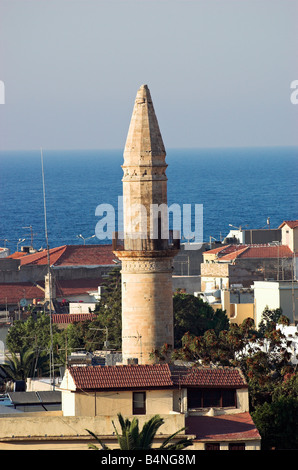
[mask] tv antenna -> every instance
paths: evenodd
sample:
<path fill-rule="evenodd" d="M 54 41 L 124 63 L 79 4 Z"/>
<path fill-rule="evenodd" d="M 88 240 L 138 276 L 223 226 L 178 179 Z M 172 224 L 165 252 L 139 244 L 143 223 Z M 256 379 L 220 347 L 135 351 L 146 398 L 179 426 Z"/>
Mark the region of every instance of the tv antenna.
<path fill-rule="evenodd" d="M 41 160 L 42 172 L 43 192 L 44 212 L 45 234 L 46 239 L 47 261 L 47 267 L 49 283 L 49 305 L 50 327 L 50 339 L 51 337 L 50 346 L 50 381 L 53 385 L 53 391 L 55 388 L 54 367 L 53 344 L 53 339 L 52 316 L 52 282 L 50 268 L 50 261 L 49 244 L 48 240 L 47 219 L 46 205 L 45 186 L 44 173 L 43 154 L 42 147 L 41 149 Z"/>

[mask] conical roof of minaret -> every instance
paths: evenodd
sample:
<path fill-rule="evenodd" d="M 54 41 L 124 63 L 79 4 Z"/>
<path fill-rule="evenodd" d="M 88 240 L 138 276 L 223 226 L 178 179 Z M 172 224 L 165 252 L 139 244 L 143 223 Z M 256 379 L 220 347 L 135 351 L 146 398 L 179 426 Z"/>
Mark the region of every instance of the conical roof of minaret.
<path fill-rule="evenodd" d="M 146 164 L 159 165 L 163 163 L 166 153 L 154 108 L 149 89 L 147 85 L 142 85 L 139 89 L 137 93 L 134 106 L 128 133 L 124 153 L 125 165 Z"/>

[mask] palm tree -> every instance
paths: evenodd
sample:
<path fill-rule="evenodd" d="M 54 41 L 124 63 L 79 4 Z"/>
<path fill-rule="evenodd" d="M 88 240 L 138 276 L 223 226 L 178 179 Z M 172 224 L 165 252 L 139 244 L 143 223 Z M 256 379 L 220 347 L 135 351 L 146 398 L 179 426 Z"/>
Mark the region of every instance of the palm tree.
<path fill-rule="evenodd" d="M 10 357 L 6 356 L 7 359 L 5 363 L 0 366 L 3 371 L 13 380 L 25 380 L 32 375 L 32 369 L 34 362 L 34 354 L 35 354 L 34 350 L 30 350 L 25 348 L 22 348 L 19 354 L 12 352 Z"/>
<path fill-rule="evenodd" d="M 164 422 L 163 418 L 158 415 L 153 416 L 149 421 L 145 422 L 141 431 L 139 429 L 139 421 L 136 417 L 131 420 L 122 418 L 121 412 L 117 414 L 118 418 L 121 427 L 122 433 L 120 436 L 113 421 L 112 422 L 117 438 L 119 446 L 121 450 L 143 450 L 152 448 L 153 441 L 157 431 Z M 175 443 L 169 444 L 175 436 L 186 428 L 181 428 L 166 439 L 159 448 L 167 450 L 179 450 L 192 445 L 192 440 L 187 438 L 181 439 Z M 87 430 L 96 440 L 101 446 L 103 450 L 110 450 L 94 433 L 87 429 Z M 99 450 L 97 446 L 89 443 L 89 448 L 95 450 Z"/>

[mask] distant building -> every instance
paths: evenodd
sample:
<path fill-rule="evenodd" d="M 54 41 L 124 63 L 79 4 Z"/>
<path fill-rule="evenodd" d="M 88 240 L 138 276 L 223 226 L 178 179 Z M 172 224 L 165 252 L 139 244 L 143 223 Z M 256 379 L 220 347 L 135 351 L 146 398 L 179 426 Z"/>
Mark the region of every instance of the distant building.
<path fill-rule="evenodd" d="M 285 221 L 280 225 L 281 233 L 282 245 L 287 245 L 294 253 L 298 252 L 298 220 L 293 220 L 295 221 Z"/>
<path fill-rule="evenodd" d="M 84 313 L 78 314 L 80 313 L 71 314 L 73 313 L 68 313 L 66 314 L 52 314 L 52 320 L 54 324 L 56 324 L 59 329 L 65 329 L 71 324 L 87 321 L 91 321 L 95 319 L 96 318 L 96 314 L 92 313 Z"/>
<path fill-rule="evenodd" d="M 233 243 L 238 244 L 265 244 L 275 242 L 281 242 L 281 228 L 273 229 L 244 229 L 238 228 L 240 229 L 232 229 L 224 239 L 224 243 L 229 244 Z"/>
<path fill-rule="evenodd" d="M 258 326 L 262 319 L 262 314 L 266 307 L 270 309 L 275 309 L 279 308 L 282 309 L 282 314 L 289 318 L 291 324 L 294 325 L 297 323 L 298 311 L 298 281 L 255 281 L 253 286 L 254 290 L 255 306 L 255 324 Z"/>
<path fill-rule="evenodd" d="M 0 259 L 0 309 L 7 309 L 12 312 L 30 304 L 36 305 L 49 300 L 49 286 L 51 283 L 51 293 L 52 299 L 64 304 L 79 302 L 95 303 L 99 300 L 101 293 L 100 289 L 104 278 L 118 263 L 112 249 L 112 245 L 63 245 L 49 250 L 51 276 L 47 276 L 47 250 L 31 253 L 20 252 Z M 59 306 L 56 302 L 55 310 L 59 311 Z M 71 308 L 75 310 L 75 305 Z"/>
<path fill-rule="evenodd" d="M 38 304 L 43 305 L 45 298 L 45 281 L 40 281 L 36 282 L 0 283 L 0 308 L 3 309 L 7 308 L 10 312 L 17 311 L 21 311 L 30 305 L 38 306 Z M 56 282 L 56 292 L 55 299 L 60 304 L 76 303 L 85 302 L 95 304 L 97 300 L 95 296 L 99 288 L 103 282 L 103 278 L 91 279 L 82 278 L 84 279 L 62 280 Z"/>
<path fill-rule="evenodd" d="M 10 251 L 8 248 L 4 247 L 0 247 L 0 258 L 6 258 L 8 255 L 9 257 Z"/>
<path fill-rule="evenodd" d="M 250 287 L 255 280 L 277 279 L 283 279 L 288 280 L 293 278 L 293 253 L 289 246 L 282 245 L 228 245 L 203 253 L 204 263 L 201 264 L 201 291 L 206 292 L 223 288 L 230 288 L 235 285 L 245 287 Z"/>
<path fill-rule="evenodd" d="M 260 321 L 260 317 L 266 305 L 266 301 L 260 312 L 262 301 L 258 301 L 259 308 L 256 304 L 256 295 L 261 299 L 259 292 L 254 286 L 259 285 L 267 286 L 263 297 L 267 299 L 268 288 L 273 285 L 271 281 L 282 281 L 286 286 L 286 281 L 291 284 L 296 277 L 296 260 L 294 251 L 296 240 L 296 223 L 283 222 L 281 230 L 282 244 L 276 242 L 267 244 L 240 244 L 236 243 L 221 246 L 203 253 L 203 262 L 201 266 L 201 290 L 199 294 L 212 305 L 213 309 L 220 308 L 225 310 L 231 322 L 242 323 L 245 318 L 253 318 L 257 326 Z M 293 314 L 288 315 L 293 322 Z M 252 293 L 253 299 L 247 298 Z M 286 303 L 291 303 L 290 296 Z M 237 293 L 239 298 L 234 299 Z M 283 289 L 283 298 L 285 291 Z"/>
<path fill-rule="evenodd" d="M 99 245 L 64 245 L 59 247 L 51 248 L 49 252 L 51 270 L 55 278 L 61 280 L 65 280 L 80 279 L 84 278 L 89 279 L 99 277 L 106 274 L 117 265 L 118 261 L 113 253 L 112 245 L 105 244 Z M 28 282 L 44 280 L 45 270 L 48 261 L 47 254 L 47 249 L 33 253 L 15 253 L 0 260 L 0 283 Z"/>

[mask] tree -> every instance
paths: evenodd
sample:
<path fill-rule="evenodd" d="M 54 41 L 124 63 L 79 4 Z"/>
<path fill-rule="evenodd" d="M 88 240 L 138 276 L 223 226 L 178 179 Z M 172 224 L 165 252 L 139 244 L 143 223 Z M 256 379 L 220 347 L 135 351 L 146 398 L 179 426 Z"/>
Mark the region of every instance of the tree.
<path fill-rule="evenodd" d="M 252 318 L 247 318 L 241 325 L 231 324 L 228 330 L 222 330 L 218 334 L 213 330 L 208 330 L 199 336 L 192 336 L 189 332 L 182 337 L 182 347 L 172 350 L 166 345 L 154 354 L 160 361 L 165 360 L 171 361 L 176 359 L 189 361 L 199 365 L 213 365 L 235 367 L 240 368 L 246 378 L 249 389 L 250 404 L 252 410 L 265 402 L 271 402 L 273 394 L 286 375 L 293 372 L 290 349 L 291 343 L 279 329 L 267 329 L 263 338 L 255 328 Z"/>
<path fill-rule="evenodd" d="M 11 380 L 15 381 L 22 380 L 26 381 L 27 378 L 33 376 L 34 371 L 35 355 L 34 350 L 22 349 L 19 354 L 11 353 L 11 356 L 6 358 L 6 362 L 0 366 L 1 369 L 9 376 Z"/>
<path fill-rule="evenodd" d="M 36 314 L 31 314 L 25 321 L 21 320 L 16 321 L 9 331 L 7 338 L 7 346 L 10 352 L 19 352 L 20 350 L 25 348 L 30 349 L 36 346 L 44 350 L 49 349 L 51 340 L 50 333 L 50 315 L 42 313 L 38 313 Z M 53 335 L 59 334 L 58 326 L 53 323 L 52 328 Z"/>
<path fill-rule="evenodd" d="M 33 377 L 36 369 L 38 369 L 43 373 L 49 374 L 49 364 L 50 358 L 51 340 L 53 339 L 53 346 L 55 354 L 54 362 L 58 363 L 58 355 L 57 350 L 60 343 L 60 332 L 55 324 L 52 325 L 53 338 L 51 339 L 50 328 L 50 319 L 49 315 L 42 313 L 33 313 L 25 321 L 19 320 L 10 328 L 7 337 L 7 346 L 10 353 L 13 357 L 17 358 L 24 354 L 25 351 L 31 351 L 34 358 L 34 366 Z"/>
<path fill-rule="evenodd" d="M 276 329 L 276 324 L 279 323 L 285 324 L 289 324 L 289 319 L 282 314 L 282 309 L 279 308 L 275 309 L 269 309 L 267 305 L 262 314 L 261 322 L 260 322 L 258 330 L 260 334 L 260 335 L 265 336 L 265 334 Z"/>
<path fill-rule="evenodd" d="M 69 324 L 65 332 L 67 336 L 67 344 L 68 352 L 81 349 L 82 350 L 91 351 L 95 349 L 94 344 L 92 344 L 92 340 L 90 338 L 90 329 L 92 322 L 89 320 L 81 322 L 76 322 Z"/>
<path fill-rule="evenodd" d="M 97 305 L 95 311 L 97 318 L 90 323 L 90 332 L 87 339 L 97 343 L 97 350 L 100 343 L 103 347 L 103 343 L 106 338 L 101 330 L 108 330 L 108 342 L 116 349 L 121 349 L 122 322 L 121 282 L 121 273 L 119 268 L 115 268 L 110 271 L 103 285 L 103 293 L 101 299 Z M 97 333 L 93 332 L 97 329 Z"/>
<path fill-rule="evenodd" d="M 120 412 L 117 414 L 121 428 L 122 434 L 119 433 L 113 421 L 112 422 L 118 442 L 119 446 L 121 450 L 140 450 L 151 449 L 153 444 L 154 438 L 159 428 L 165 421 L 158 415 L 153 416 L 149 421 L 145 422 L 141 431 L 139 429 L 139 422 L 137 418 L 133 418 L 131 422 L 129 419 L 124 419 Z M 181 428 L 166 439 L 159 448 L 169 450 L 179 450 L 192 445 L 192 440 L 184 437 L 175 443 L 170 443 L 176 435 L 183 431 L 186 428 Z M 109 450 L 107 446 L 91 431 L 87 430 L 96 440 L 101 446 L 103 450 Z M 90 443 L 88 447 L 98 451 L 98 447 Z"/>
<path fill-rule="evenodd" d="M 298 399 L 294 397 L 282 396 L 270 403 L 266 402 L 258 406 L 254 412 L 252 412 L 252 417 L 262 437 L 262 450 L 268 450 L 273 448 L 283 450 L 287 449 L 296 450 L 298 449 L 298 423 L 297 419 L 298 413 Z"/>
<path fill-rule="evenodd" d="M 199 336 L 204 334 L 208 330 L 213 330 L 217 333 L 222 330 L 229 329 L 229 320 L 225 312 L 219 309 L 215 312 L 209 304 L 198 297 L 188 294 L 178 292 L 173 296 L 174 325 L 175 347 L 181 346 L 181 339 L 185 333 L 189 333 L 194 336 Z"/>

